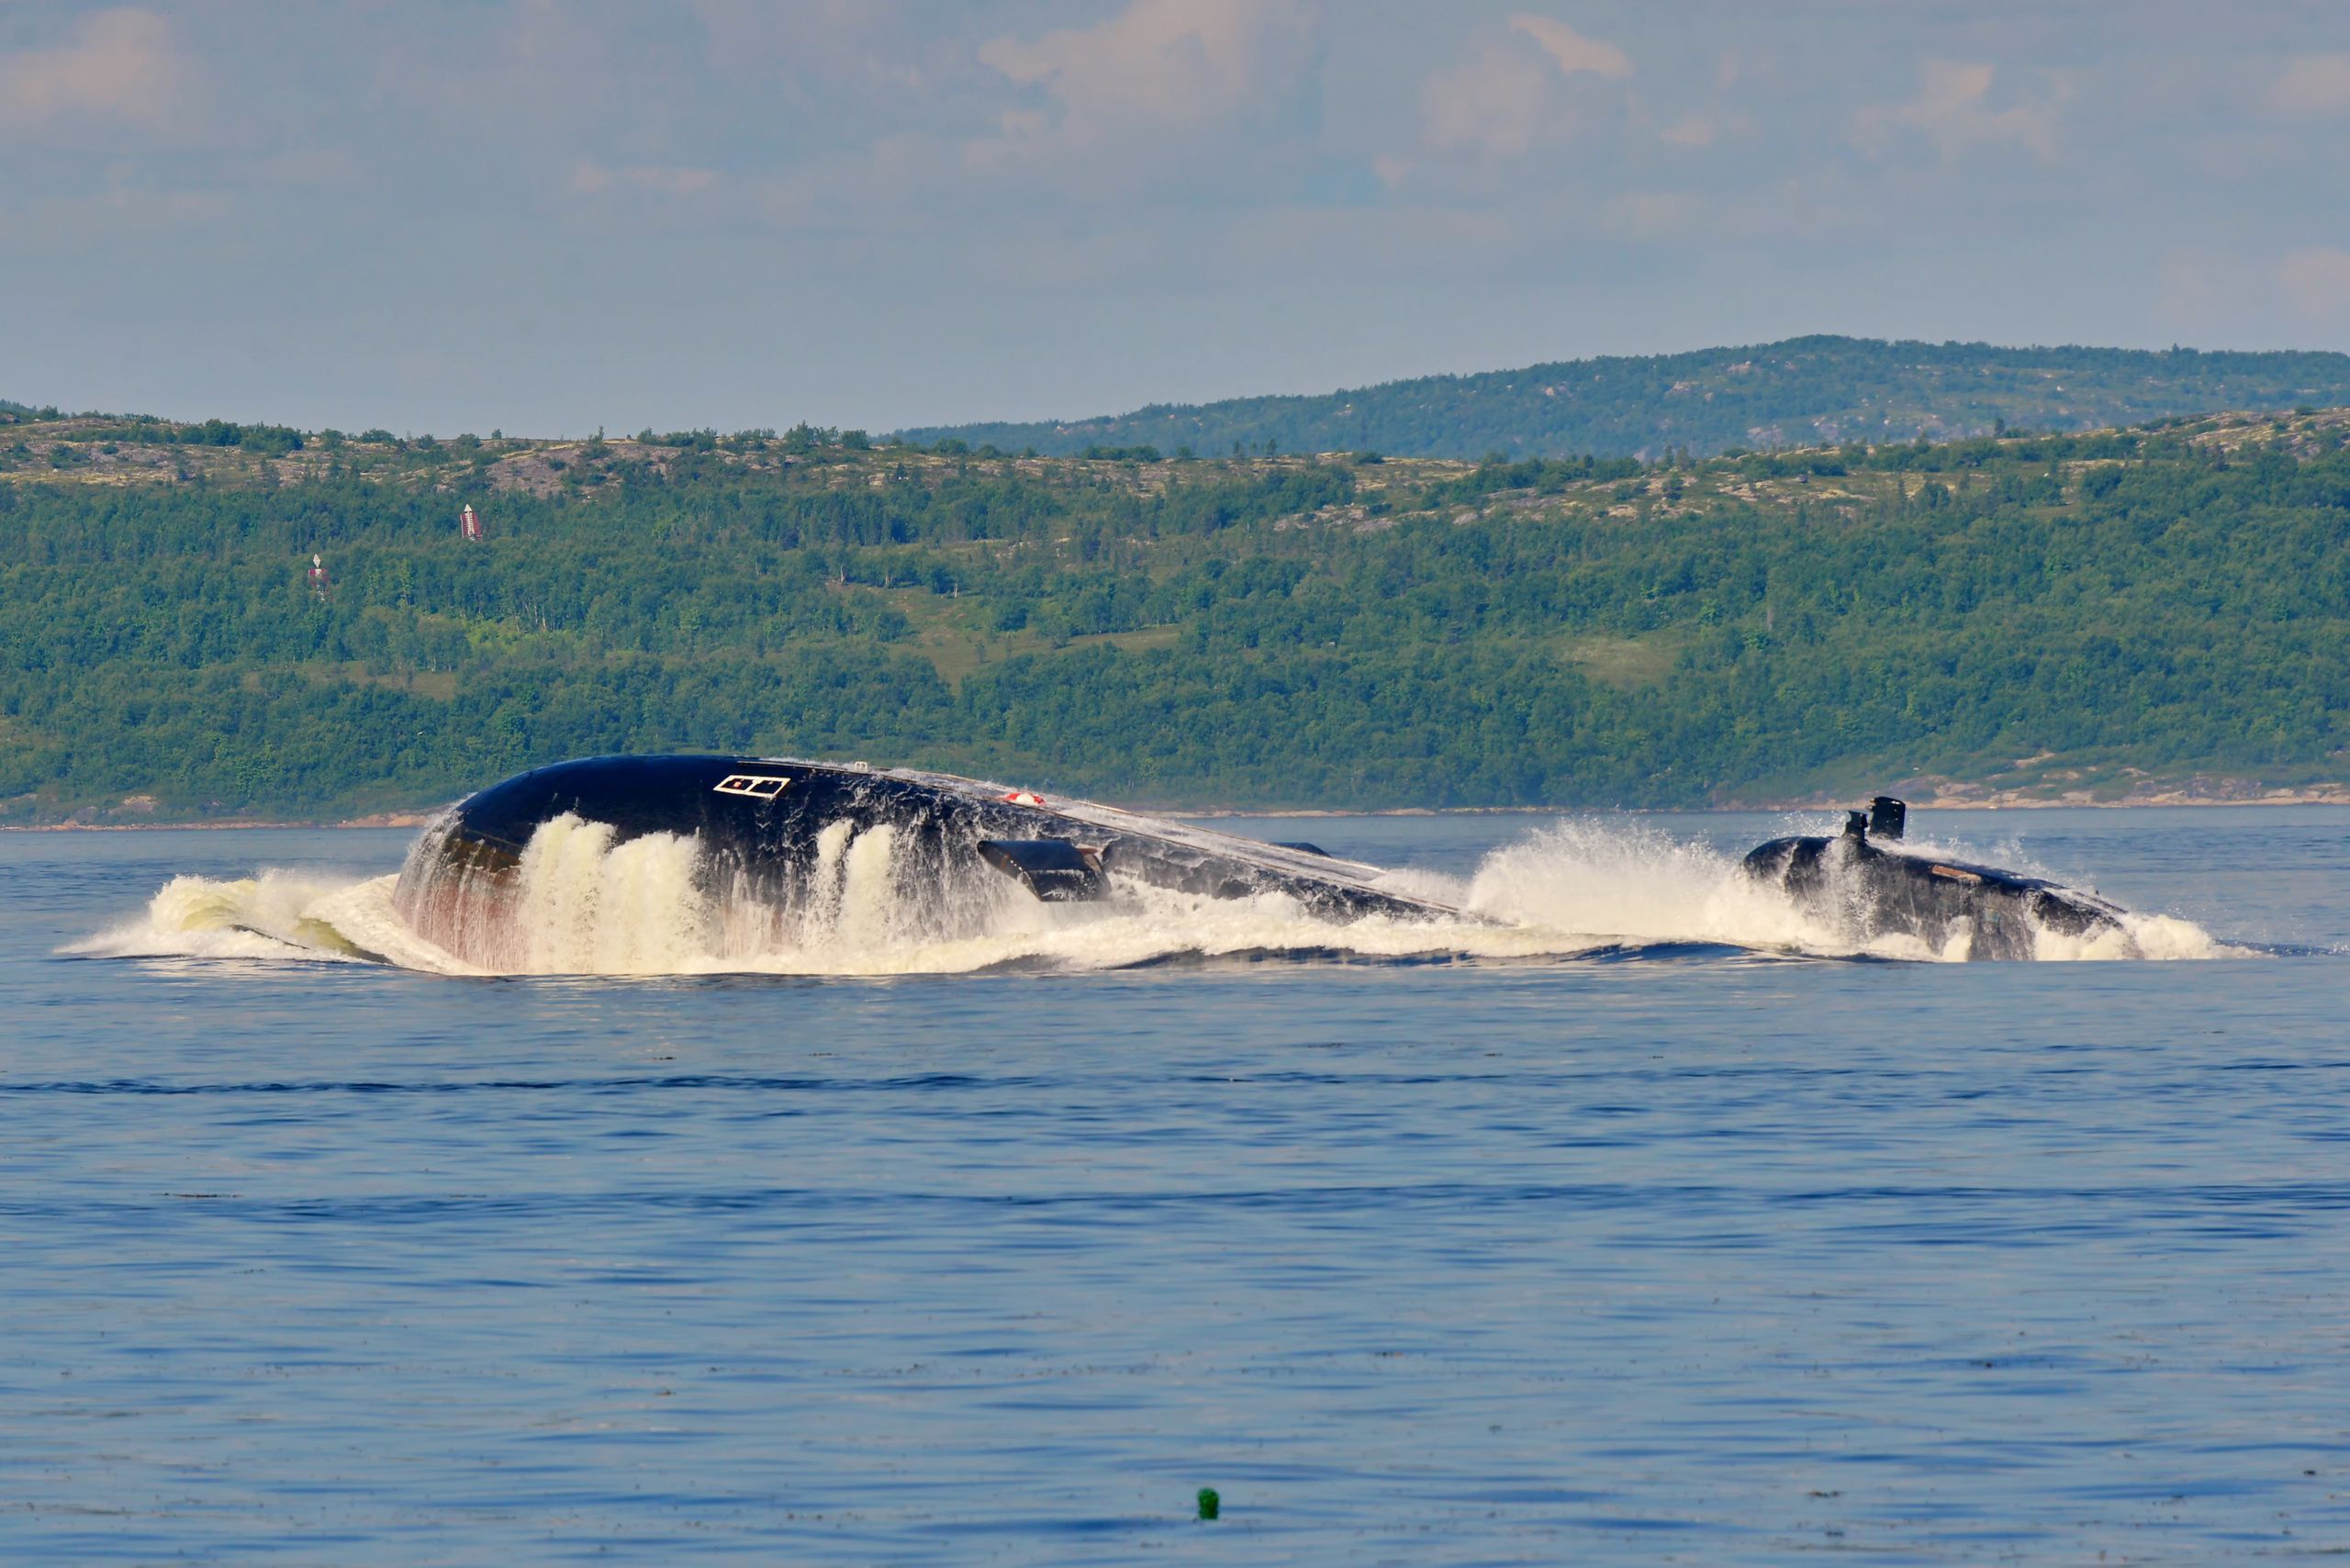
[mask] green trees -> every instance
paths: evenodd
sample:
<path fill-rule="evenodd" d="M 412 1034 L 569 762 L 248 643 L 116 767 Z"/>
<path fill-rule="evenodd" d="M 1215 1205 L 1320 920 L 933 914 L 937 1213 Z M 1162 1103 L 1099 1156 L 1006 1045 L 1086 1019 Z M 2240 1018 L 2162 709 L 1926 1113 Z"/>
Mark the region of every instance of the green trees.
<path fill-rule="evenodd" d="M 670 477 L 643 464 L 595 490 L 498 494 L 491 538 L 467 545 L 431 487 L 352 479 L 340 464 L 278 488 L 98 484 L 36 465 L 0 484 L 0 810 L 18 819 L 142 792 L 178 811 L 327 812 L 442 799 L 523 765 L 596 751 L 700 746 L 868 756 L 1168 801 L 1278 804 L 1692 803 L 1935 773 L 1977 777 L 2045 753 L 2099 766 L 2297 778 L 2341 773 L 2350 710 L 2350 461 L 2339 446 L 2217 452 L 2168 431 L 1734 457 L 1658 472 L 1624 459 L 1527 459 L 1433 472 L 1403 461 L 1191 462 L 1172 468 L 923 459 L 823 444 L 777 474 L 677 447 Z M 323 599 L 304 580 L 313 551 L 330 571 Z"/>
<path fill-rule="evenodd" d="M 262 424 L 247 425 L 209 418 L 200 424 L 185 427 L 175 432 L 176 439 L 190 444 L 241 448 L 266 456 L 276 456 L 302 449 L 306 443 L 302 433 L 289 427 Z M 149 434 L 146 439 L 174 439 L 174 435 Z"/>

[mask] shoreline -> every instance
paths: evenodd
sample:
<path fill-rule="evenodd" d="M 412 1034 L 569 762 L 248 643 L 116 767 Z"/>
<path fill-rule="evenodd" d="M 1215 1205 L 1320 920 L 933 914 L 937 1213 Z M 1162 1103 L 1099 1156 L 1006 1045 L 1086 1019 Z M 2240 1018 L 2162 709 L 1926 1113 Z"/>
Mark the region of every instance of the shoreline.
<path fill-rule="evenodd" d="M 375 813 L 361 818 L 331 822 L 310 820 L 187 819 L 175 821 L 128 823 L 72 823 L 0 824 L 0 834 L 100 833 L 125 833 L 196 831 L 396 829 L 414 830 L 430 822 L 439 808 L 429 812 Z"/>
<path fill-rule="evenodd" d="M 1863 799 L 1855 796 L 1703 807 L 1648 807 L 1556 805 L 1385 809 L 1353 811 L 1329 809 L 1165 811 L 1158 814 L 1197 818 L 1311 818 L 1502 815 L 1722 815 L 1843 811 Z M 2320 805 L 2350 805 L 2350 788 L 2284 792 L 2238 798 L 2180 794 L 2100 801 L 2090 799 L 1902 797 L 1911 811 L 1981 812 L 2061 809 L 2130 810 Z"/>
<path fill-rule="evenodd" d="M 1852 801 L 1838 797 L 1712 807 L 1645 807 L 1557 805 L 1380 808 L 1361 811 L 1329 808 L 1192 810 L 1177 807 L 1133 807 L 1143 813 L 1198 820 L 1246 819 L 1300 820 L 1376 817 L 1632 815 L 1722 815 L 1841 811 Z M 2319 805 L 2350 805 L 2350 786 L 2333 786 L 2231 798 L 2206 793 L 2165 792 L 2112 800 L 2011 796 L 1912 797 L 1906 801 L 1911 811 L 1990 812 L 2060 809 L 2125 810 Z M 202 819 L 163 822 L 0 824 L 0 834 L 85 833 L 229 832 L 271 830 L 417 830 L 438 813 L 434 811 L 384 812 L 342 821 Z"/>

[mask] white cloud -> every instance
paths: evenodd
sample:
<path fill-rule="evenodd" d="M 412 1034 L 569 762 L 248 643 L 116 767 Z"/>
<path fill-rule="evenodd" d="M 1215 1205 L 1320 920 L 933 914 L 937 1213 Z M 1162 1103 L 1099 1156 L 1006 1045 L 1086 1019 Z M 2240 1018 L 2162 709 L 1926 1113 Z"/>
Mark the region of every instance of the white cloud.
<path fill-rule="evenodd" d="M 2301 314 L 2313 319 L 2330 320 L 2350 317 L 2350 251 L 2335 248 L 2314 248 L 2294 251 L 2284 257 L 2277 269 L 2278 281 Z"/>
<path fill-rule="evenodd" d="M 1422 94 L 1422 141 L 1428 150 L 1444 154 L 1514 159 L 1572 134 L 1577 122 L 1568 87 L 1570 78 L 1587 74 L 1617 81 L 1631 75 L 1632 64 L 1620 48 L 1585 37 L 1555 19 L 1518 13 L 1509 18 L 1506 31 L 1479 36 L 1466 59 L 1428 77 Z M 1389 158 L 1382 173 L 1391 185 L 1415 166 L 1409 161 Z"/>
<path fill-rule="evenodd" d="M 151 11 L 118 7 L 87 16 L 70 40 L 56 47 L 0 54 L 0 123 L 27 127 L 67 119 L 86 119 L 161 128 L 170 123 L 183 104 L 186 73 L 164 19 Z"/>
<path fill-rule="evenodd" d="M 1565 116 L 1552 95 L 1555 73 L 1538 54 L 1489 40 L 1482 42 L 1469 60 L 1429 77 L 1423 91 L 1422 133 L 1427 146 L 1442 152 L 1472 152 L 1495 156 L 1518 156 L 1562 128 Z"/>
<path fill-rule="evenodd" d="M 1020 100 L 995 107 L 989 129 L 962 137 L 940 174 L 960 182 L 955 198 L 983 189 L 1029 190 L 1091 201 L 1114 201 L 1185 187 L 1232 194 L 1236 171 L 1263 177 L 1294 151 L 1298 137 L 1283 134 L 1281 121 L 1302 103 L 1300 91 L 1318 62 L 1322 0 L 1135 0 L 1092 27 L 1058 28 L 1034 38 L 998 36 L 978 46 L 977 60 L 990 71 L 998 95 L 1008 82 Z"/>
<path fill-rule="evenodd" d="M 1056 104 L 1064 125 L 1091 131 L 1193 126 L 1248 111 L 1290 86 L 1304 63 L 1318 23 L 1318 7 L 1303 0 L 1133 0 L 1123 12 L 1091 28 L 1056 29 L 1032 40 L 1002 36 L 980 46 L 979 59 L 1016 84 L 1040 89 Z"/>
<path fill-rule="evenodd" d="M 1633 73 L 1631 62 L 1622 50 L 1612 44 L 1586 37 L 1561 21 L 1528 13 L 1516 13 L 1507 19 L 1511 29 L 1533 39 L 1567 75 L 1588 73 L 1614 79 L 1628 78 Z"/>
<path fill-rule="evenodd" d="M 2296 58 L 2277 78 L 2267 92 L 2270 107 L 2288 114 L 2305 116 L 2329 116 L 2350 112 L 2350 53 L 2311 54 Z"/>
<path fill-rule="evenodd" d="M 1863 150 L 1882 154 L 1908 134 L 1930 140 L 1946 162 L 1975 147 L 2005 142 L 2025 146 L 2044 159 L 2055 156 L 2057 114 L 2067 91 L 2062 80 L 2053 80 L 2044 97 L 2037 103 L 2014 102 L 2000 109 L 1990 106 L 1998 69 L 1990 63 L 1930 60 L 1923 63 L 1919 94 L 1906 103 L 1866 106 L 1854 118 L 1853 137 Z"/>

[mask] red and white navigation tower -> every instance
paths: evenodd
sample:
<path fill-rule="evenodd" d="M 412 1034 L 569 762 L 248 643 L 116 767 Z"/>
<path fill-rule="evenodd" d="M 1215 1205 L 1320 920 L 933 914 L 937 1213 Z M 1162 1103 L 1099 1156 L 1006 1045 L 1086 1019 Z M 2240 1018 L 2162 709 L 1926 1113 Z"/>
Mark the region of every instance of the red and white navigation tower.
<path fill-rule="evenodd" d="M 463 507 L 460 517 L 462 537 L 468 541 L 481 541 L 485 536 L 480 518 L 472 505 L 468 503 Z"/>

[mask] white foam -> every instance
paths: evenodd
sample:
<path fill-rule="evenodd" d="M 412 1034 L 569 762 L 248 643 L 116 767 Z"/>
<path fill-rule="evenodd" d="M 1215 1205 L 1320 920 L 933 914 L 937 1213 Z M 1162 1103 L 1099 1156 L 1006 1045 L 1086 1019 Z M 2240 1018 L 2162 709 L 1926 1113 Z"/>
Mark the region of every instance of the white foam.
<path fill-rule="evenodd" d="M 1736 860 L 1702 844 L 1673 838 L 1653 829 L 1584 819 L 1558 823 L 1489 854 L 1469 887 L 1467 908 L 1497 920 L 1605 939 L 1650 943 L 1715 943 L 1770 951 L 1847 952 L 1853 949 L 1834 930 L 1808 918 L 1780 892 L 1740 874 Z"/>
<path fill-rule="evenodd" d="M 2177 916 L 2124 914 L 2120 929 L 2102 928 L 2075 937 L 2042 926 L 2035 934 L 2035 958 L 2042 961 L 2076 961 L 2107 959 L 2190 960 L 2256 956 L 2250 950 L 2223 944 L 2195 924 Z"/>
<path fill-rule="evenodd" d="M 143 915 L 68 946 L 66 952 L 95 957 L 190 957 L 219 958 L 357 960 L 362 958 L 334 922 L 315 913 L 321 901 L 349 886 L 282 871 L 263 870 L 250 878 L 221 881 L 192 875 L 176 876 L 154 895 Z"/>
<path fill-rule="evenodd" d="M 616 845 L 614 829 L 566 813 L 543 824 L 525 847 L 516 881 L 517 894 L 508 924 L 517 946 L 502 966 L 523 972 L 655 974 L 678 971 L 713 951 L 717 931 L 715 913 L 696 879 L 699 846 L 691 838 L 667 834 L 646 834 Z"/>
<path fill-rule="evenodd" d="M 733 890 L 710 890 L 697 841 L 661 834 L 617 843 L 611 828 L 567 815 L 544 823 L 524 851 L 497 952 L 453 956 L 417 935 L 393 907 L 394 876 L 333 883 L 274 871 L 228 882 L 178 876 L 156 894 L 142 918 L 75 946 L 88 955 L 352 960 L 367 958 L 430 972 L 647 975 L 752 972 L 870 976 L 966 972 L 1012 966 L 1097 971 L 1185 956 L 1322 951 L 1385 959 L 1434 956 L 1509 958 L 1574 956 L 1605 947 L 1707 944 L 1774 953 L 1959 961 L 1969 956 L 1964 932 L 1937 952 L 1914 936 L 1862 939 L 1740 874 L 1735 857 L 1659 831 L 1587 818 L 1548 828 L 1490 854 L 1466 882 L 1421 870 L 1393 873 L 1386 886 L 1463 908 L 1464 918 L 1321 920 L 1284 895 L 1221 901 L 1120 881 L 1104 902 L 1043 904 L 995 872 L 976 867 L 944 879 L 909 874 L 895 831 L 834 823 L 820 834 L 809 894 L 788 918 Z M 2183 918 L 2130 915 L 2121 927 L 2075 938 L 2040 930 L 2034 956 L 2043 959 L 2204 958 L 2239 954 Z"/>

